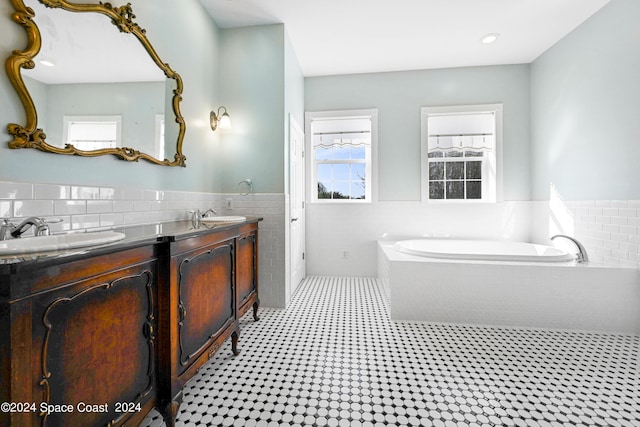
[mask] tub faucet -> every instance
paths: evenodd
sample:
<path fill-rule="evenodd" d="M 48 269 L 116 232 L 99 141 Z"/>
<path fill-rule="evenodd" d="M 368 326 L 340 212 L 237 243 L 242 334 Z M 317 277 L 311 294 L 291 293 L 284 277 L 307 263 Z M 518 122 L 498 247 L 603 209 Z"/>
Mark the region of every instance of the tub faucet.
<path fill-rule="evenodd" d="M 21 223 L 13 228 L 9 233 L 11 237 L 16 238 L 20 238 L 24 232 L 26 232 L 31 226 L 35 227 L 35 236 L 45 236 L 50 234 L 49 226 L 44 218 L 36 217 L 29 217 Z"/>
<path fill-rule="evenodd" d="M 572 237 L 566 235 L 558 234 L 560 235 L 555 235 L 551 237 L 552 242 L 556 238 L 560 237 L 565 238 L 573 242 L 578 249 L 578 253 L 576 255 L 576 261 L 579 263 L 585 263 L 589 262 L 588 254 L 584 246 L 576 239 Z"/>

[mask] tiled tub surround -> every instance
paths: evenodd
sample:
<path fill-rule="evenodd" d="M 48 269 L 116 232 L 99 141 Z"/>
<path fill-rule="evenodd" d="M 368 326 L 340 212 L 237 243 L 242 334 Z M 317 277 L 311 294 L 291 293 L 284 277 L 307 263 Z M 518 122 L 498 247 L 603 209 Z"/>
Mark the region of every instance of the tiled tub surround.
<path fill-rule="evenodd" d="M 595 263 L 615 266 L 640 267 L 640 200 L 604 201 L 565 201 L 555 198 L 549 201 L 508 201 L 492 204 L 485 203 L 471 204 L 423 204 L 419 202 L 382 202 L 371 204 L 354 204 L 348 205 L 333 203 L 307 205 L 307 272 L 311 275 L 370 277 L 376 276 L 376 241 L 386 233 L 398 235 L 507 240 L 538 243 L 550 245 L 550 237 L 555 234 L 566 234 L 577 238 L 585 245 L 591 260 Z M 567 246 L 573 253 L 575 248 Z M 563 244 L 558 240 L 554 244 Z"/>
<path fill-rule="evenodd" d="M 0 182 L 0 217 L 14 218 L 15 223 L 29 216 L 35 216 L 59 219 L 63 221 L 49 225 L 53 233 L 72 231 L 94 231 L 130 225 L 136 225 L 190 219 L 189 210 L 215 208 L 220 215 L 253 215 L 265 218 L 260 224 L 259 253 L 261 305 L 269 307 L 284 307 L 285 260 L 284 255 L 285 196 L 281 194 L 251 194 L 247 195 L 198 192 L 145 190 L 141 189 L 5 182 Z M 231 199 L 232 208 L 227 210 L 227 199 Z"/>
<path fill-rule="evenodd" d="M 376 241 L 386 233 L 397 235 L 470 238 L 485 239 L 503 239 L 527 241 L 530 235 L 531 211 L 529 202 L 513 202 L 500 203 L 448 204 L 425 204 L 418 202 L 383 202 L 368 204 L 317 203 L 307 205 L 307 274 L 312 275 L 375 277 L 377 273 L 376 258 Z"/>
<path fill-rule="evenodd" d="M 404 320 L 521 327 L 552 328 L 634 334 L 640 334 L 640 291 L 638 268 L 599 265 L 594 263 L 582 264 L 574 262 L 538 262 L 486 261 L 430 258 L 402 253 L 393 248 L 395 241 L 379 241 L 378 246 L 378 275 L 390 300 L 390 314 L 392 320 Z"/>

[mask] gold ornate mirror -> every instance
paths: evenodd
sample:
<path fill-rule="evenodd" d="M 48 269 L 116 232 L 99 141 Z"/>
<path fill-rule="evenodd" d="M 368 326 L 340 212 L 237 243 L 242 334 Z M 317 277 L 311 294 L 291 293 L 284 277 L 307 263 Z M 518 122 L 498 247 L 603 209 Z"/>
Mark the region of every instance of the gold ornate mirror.
<path fill-rule="evenodd" d="M 84 156 L 97 156 L 111 154 L 128 161 L 146 160 L 153 163 L 171 166 L 185 166 L 185 157 L 181 152 L 186 125 L 179 109 L 183 87 L 181 76 L 162 61 L 147 38 L 145 30 L 133 21 L 135 17 L 130 4 L 117 7 L 109 3 L 79 4 L 63 0 L 11 0 L 15 10 L 12 19 L 24 27 L 28 37 L 26 50 L 14 50 L 6 62 L 6 71 L 25 109 L 26 125 L 9 124 L 8 129 L 13 138 L 9 143 L 10 148 L 35 148 L 46 152 Z M 173 112 L 174 120 L 166 120 L 167 125 L 175 120 L 176 126 L 165 126 L 165 110 Z"/>

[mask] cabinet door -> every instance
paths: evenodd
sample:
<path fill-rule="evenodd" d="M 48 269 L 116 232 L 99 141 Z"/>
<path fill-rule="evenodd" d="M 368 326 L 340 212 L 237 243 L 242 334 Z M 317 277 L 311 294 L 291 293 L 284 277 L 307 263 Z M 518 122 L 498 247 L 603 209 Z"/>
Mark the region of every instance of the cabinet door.
<path fill-rule="evenodd" d="M 152 398 L 156 380 L 154 367 L 156 318 L 155 295 L 155 262 L 128 268 L 73 283 L 60 290 L 48 292 L 33 299 L 33 338 L 34 395 L 39 402 L 38 407 L 43 426 L 79 426 L 118 425 L 141 411 L 147 401 Z M 127 408 L 116 403 L 127 403 Z M 41 408 L 50 408 L 49 413 Z"/>
<path fill-rule="evenodd" d="M 235 320 L 234 265 L 234 254 L 233 239 L 218 244 L 191 252 L 181 257 L 178 269 L 178 312 L 179 362 L 181 366 L 180 372 L 184 372 L 205 348 Z"/>
<path fill-rule="evenodd" d="M 257 292 L 257 230 L 253 232 L 241 235 L 237 240 L 237 278 L 236 276 L 237 286 L 238 304 L 241 308 L 254 293 Z"/>

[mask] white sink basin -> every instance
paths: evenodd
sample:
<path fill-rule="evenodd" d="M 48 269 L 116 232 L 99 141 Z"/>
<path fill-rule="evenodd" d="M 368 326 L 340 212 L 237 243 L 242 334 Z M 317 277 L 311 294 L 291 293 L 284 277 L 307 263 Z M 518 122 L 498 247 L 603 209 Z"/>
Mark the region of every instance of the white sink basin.
<path fill-rule="evenodd" d="M 125 238 L 125 234 L 112 231 L 105 231 L 103 232 L 73 233 L 56 235 L 43 236 L 22 238 L 0 241 L 0 255 L 16 255 L 26 253 L 66 250 L 69 249 L 99 245 L 114 242 Z"/>
<path fill-rule="evenodd" d="M 203 222 L 212 222 L 227 223 L 242 222 L 246 220 L 246 216 L 235 216 L 231 215 L 229 216 L 217 216 L 205 217 L 201 218 L 202 223 Z"/>

